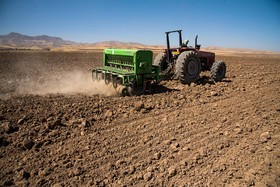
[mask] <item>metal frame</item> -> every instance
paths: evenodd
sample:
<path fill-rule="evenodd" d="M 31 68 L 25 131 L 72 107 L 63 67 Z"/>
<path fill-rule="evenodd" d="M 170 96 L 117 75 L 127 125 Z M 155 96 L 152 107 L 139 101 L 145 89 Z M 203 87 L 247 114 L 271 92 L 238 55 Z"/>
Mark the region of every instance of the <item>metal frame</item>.
<path fill-rule="evenodd" d="M 170 47 L 170 43 L 169 36 L 170 33 L 175 33 L 176 31 L 179 35 L 179 46 L 182 46 L 182 33 L 181 35 L 182 30 L 175 30 L 171 31 L 165 32 L 166 33 L 167 49 L 166 57 L 166 61 L 169 63 L 171 62 L 171 58 L 170 58 L 172 55 Z"/>

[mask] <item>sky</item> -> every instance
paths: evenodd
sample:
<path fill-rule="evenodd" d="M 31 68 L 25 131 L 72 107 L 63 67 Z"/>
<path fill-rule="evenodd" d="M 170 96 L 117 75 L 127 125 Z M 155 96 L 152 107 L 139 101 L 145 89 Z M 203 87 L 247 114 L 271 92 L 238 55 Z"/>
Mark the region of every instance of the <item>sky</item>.
<path fill-rule="evenodd" d="M 108 41 L 136 42 L 149 45 L 166 45 L 165 31 L 182 29 L 183 39 L 189 39 L 192 45 L 196 34 L 199 34 L 198 43 L 204 47 L 215 46 L 233 48 L 244 48 L 275 51 L 280 52 L 280 0 L 0 0 L 0 36 L 13 32 L 34 36 L 41 35 L 57 36 L 67 40 L 78 42 L 89 43 Z M 172 44 L 176 45 L 177 39 L 177 35 L 171 35 Z"/>

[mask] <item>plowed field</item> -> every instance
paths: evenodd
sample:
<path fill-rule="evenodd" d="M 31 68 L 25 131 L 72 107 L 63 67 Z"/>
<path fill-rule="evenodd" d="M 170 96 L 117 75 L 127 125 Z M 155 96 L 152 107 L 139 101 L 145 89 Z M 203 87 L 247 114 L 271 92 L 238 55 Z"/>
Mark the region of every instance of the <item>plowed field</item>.
<path fill-rule="evenodd" d="M 91 81 L 89 69 L 102 63 L 102 53 L 88 52 L 0 52 L 0 59 L 0 186 L 169 186 L 280 186 L 280 56 L 270 55 L 217 56 L 217 59 L 223 59 L 227 65 L 227 76 L 223 82 L 215 83 L 210 80 L 207 73 L 203 73 L 198 84 L 184 85 L 176 81 L 162 81 L 154 93 L 140 96 L 125 97 L 115 96 L 113 90 L 101 84 L 96 84 Z"/>

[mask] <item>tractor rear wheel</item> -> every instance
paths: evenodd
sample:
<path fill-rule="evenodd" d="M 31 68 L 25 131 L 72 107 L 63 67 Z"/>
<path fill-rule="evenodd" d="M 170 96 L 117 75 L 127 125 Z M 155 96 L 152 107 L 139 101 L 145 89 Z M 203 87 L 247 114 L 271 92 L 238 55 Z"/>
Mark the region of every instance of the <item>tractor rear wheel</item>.
<path fill-rule="evenodd" d="M 214 62 L 211 68 L 210 73 L 211 78 L 216 82 L 223 81 L 221 80 L 225 77 L 226 71 L 226 64 L 222 61 L 218 61 Z"/>
<path fill-rule="evenodd" d="M 169 74 L 168 69 L 168 65 L 166 61 L 166 53 L 162 52 L 163 53 L 160 53 L 156 56 L 154 60 L 153 65 L 156 65 L 160 67 L 161 74 L 164 76 L 168 76 Z"/>
<path fill-rule="evenodd" d="M 198 57 L 194 52 L 190 51 L 185 51 L 180 54 L 176 62 L 175 71 L 175 78 L 179 79 L 183 84 L 189 84 L 198 80 L 201 70 L 201 65 L 200 61 Z"/>

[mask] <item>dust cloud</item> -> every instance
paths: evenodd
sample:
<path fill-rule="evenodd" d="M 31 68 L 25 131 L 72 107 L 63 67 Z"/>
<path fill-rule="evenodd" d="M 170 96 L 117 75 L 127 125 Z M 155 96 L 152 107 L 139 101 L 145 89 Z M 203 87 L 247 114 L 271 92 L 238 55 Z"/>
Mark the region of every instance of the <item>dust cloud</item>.
<path fill-rule="evenodd" d="M 104 81 L 97 82 L 92 80 L 91 73 L 92 72 L 73 71 L 69 72 L 57 72 L 59 73 L 49 75 L 49 77 L 37 77 L 36 80 L 29 79 L 25 79 L 21 80 L 19 85 L 17 89 L 17 93 L 22 94 L 34 94 L 38 95 L 55 94 L 79 94 L 94 95 L 98 94 L 108 96 L 116 95 L 117 91 L 111 86 L 104 83 Z"/>

